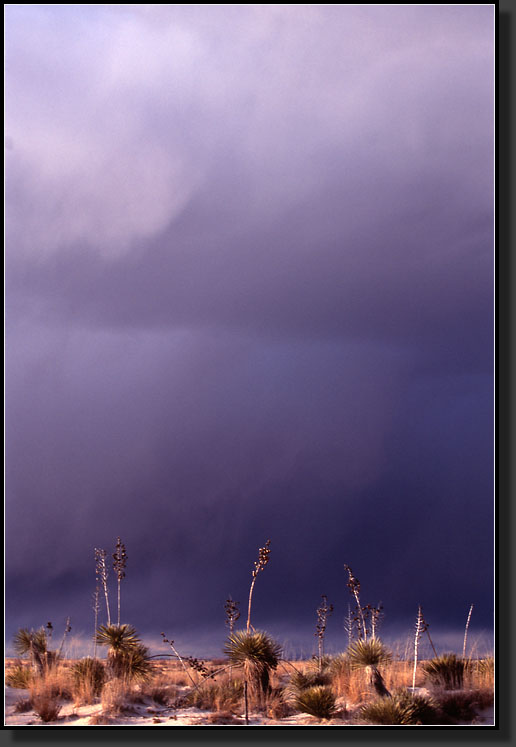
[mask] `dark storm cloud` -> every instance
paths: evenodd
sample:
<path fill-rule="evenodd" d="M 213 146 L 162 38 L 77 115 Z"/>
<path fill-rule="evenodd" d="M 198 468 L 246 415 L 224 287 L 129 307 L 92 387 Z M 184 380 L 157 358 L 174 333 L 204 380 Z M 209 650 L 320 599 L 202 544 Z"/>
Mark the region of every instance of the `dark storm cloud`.
<path fill-rule="evenodd" d="M 293 620 L 311 616 L 321 593 L 331 593 L 345 611 L 343 562 L 351 562 L 372 593 L 388 603 L 390 619 L 405 620 L 424 599 L 440 614 L 446 599 L 452 628 L 467 604 L 481 596 L 479 619 L 488 628 L 491 612 L 492 402 L 492 86 L 493 80 L 492 9 L 487 6 L 295 6 L 104 6 L 9 6 L 7 13 L 7 437 L 7 586 L 13 627 L 71 613 L 87 621 L 94 546 L 109 546 L 121 534 L 129 550 L 127 615 L 150 634 L 169 621 L 209 637 L 228 593 L 243 599 L 256 547 L 272 536 L 275 568 L 267 569 L 257 623 L 287 631 Z M 30 569 L 38 558 L 38 584 Z"/>

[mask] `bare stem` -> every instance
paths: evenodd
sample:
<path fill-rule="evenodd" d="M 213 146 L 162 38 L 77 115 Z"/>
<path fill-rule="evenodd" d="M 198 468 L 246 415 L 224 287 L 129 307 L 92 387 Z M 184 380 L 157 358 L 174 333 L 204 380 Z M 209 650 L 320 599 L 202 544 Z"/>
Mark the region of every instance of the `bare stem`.
<path fill-rule="evenodd" d="M 462 658 L 464 659 L 466 654 L 467 636 L 470 623 L 471 616 L 474 604 L 471 604 L 468 615 L 466 623 L 464 636 L 463 647 Z"/>

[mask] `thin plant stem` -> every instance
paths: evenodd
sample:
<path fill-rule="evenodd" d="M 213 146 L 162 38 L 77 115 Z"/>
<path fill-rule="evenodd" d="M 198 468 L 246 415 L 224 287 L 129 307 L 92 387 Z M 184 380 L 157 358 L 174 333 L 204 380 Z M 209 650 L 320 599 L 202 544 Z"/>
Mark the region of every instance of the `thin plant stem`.
<path fill-rule="evenodd" d="M 63 636 L 59 649 L 57 653 L 57 659 L 59 659 L 64 645 L 67 634 L 71 631 L 70 618 L 71 617 L 67 617 L 66 620 L 65 625 L 65 629 L 63 635 Z"/>
<path fill-rule="evenodd" d="M 421 606 L 418 606 L 418 612 L 416 622 L 415 630 L 414 649 L 414 663 L 413 667 L 412 688 L 413 692 L 415 689 L 416 673 L 417 667 L 418 655 L 418 651 L 420 639 L 424 628 L 424 621 Z"/>
<path fill-rule="evenodd" d="M 462 658 L 465 659 L 466 653 L 467 640 L 469 625 L 470 625 L 470 621 L 473 609 L 474 604 L 471 604 L 467 618 L 465 629 L 464 637 L 463 646 Z"/>
<path fill-rule="evenodd" d="M 251 612 L 252 596 L 257 576 L 258 576 L 259 572 L 263 570 L 269 561 L 270 549 L 270 539 L 268 539 L 263 547 L 259 549 L 259 555 L 258 559 L 254 564 L 254 568 L 252 572 L 252 580 L 250 588 L 248 604 L 248 612 L 246 628 L 247 633 L 249 633 L 251 628 Z"/>

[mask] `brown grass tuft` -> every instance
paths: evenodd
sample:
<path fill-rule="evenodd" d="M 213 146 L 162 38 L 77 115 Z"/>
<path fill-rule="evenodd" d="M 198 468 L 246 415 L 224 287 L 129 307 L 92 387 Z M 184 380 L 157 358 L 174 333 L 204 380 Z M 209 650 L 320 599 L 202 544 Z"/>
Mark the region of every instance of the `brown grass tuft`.
<path fill-rule="evenodd" d="M 240 719 L 236 718 L 230 711 L 216 711 L 209 715 L 207 719 L 207 723 L 211 724 L 224 725 L 242 725 L 244 722 Z"/>

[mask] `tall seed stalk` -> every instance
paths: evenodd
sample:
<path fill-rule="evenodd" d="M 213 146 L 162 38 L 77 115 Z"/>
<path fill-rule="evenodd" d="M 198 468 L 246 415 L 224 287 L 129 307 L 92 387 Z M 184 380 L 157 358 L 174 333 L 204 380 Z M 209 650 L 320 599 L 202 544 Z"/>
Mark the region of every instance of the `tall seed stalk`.
<path fill-rule="evenodd" d="M 367 627 L 362 607 L 360 601 L 359 593 L 360 591 L 360 583 L 358 580 L 353 574 L 351 567 L 344 563 L 344 569 L 347 571 L 349 579 L 347 585 L 356 602 L 358 615 L 362 630 L 362 636 L 364 640 L 367 640 Z"/>
<path fill-rule="evenodd" d="M 240 618 L 239 603 L 231 598 L 231 596 L 229 596 L 225 603 L 224 607 L 226 614 L 226 625 L 229 627 L 230 635 L 233 633 L 235 622 Z M 229 670 L 229 674 L 230 680 L 232 677 L 232 664 L 230 664 Z"/>
<path fill-rule="evenodd" d="M 465 659 L 466 652 L 467 638 L 470 621 L 473 609 L 474 604 L 471 604 L 467 618 L 465 629 L 464 637 L 463 646 L 462 658 Z"/>
<path fill-rule="evenodd" d="M 63 636 L 56 658 L 59 659 L 61 655 L 62 651 L 65 641 L 67 635 L 71 630 L 72 629 L 70 623 L 70 617 L 67 617 L 66 620 L 65 625 L 65 629 L 63 635 Z"/>
<path fill-rule="evenodd" d="M 318 639 L 318 668 L 320 673 L 322 670 L 322 662 L 324 651 L 324 642 L 325 632 L 327 625 L 327 618 L 333 613 L 333 604 L 328 605 L 327 596 L 322 594 L 322 601 L 316 611 L 317 617 L 317 622 L 315 635 Z"/>
<path fill-rule="evenodd" d="M 118 606 L 117 625 L 120 626 L 120 603 L 121 581 L 125 576 L 125 570 L 127 558 L 125 545 L 121 541 L 119 536 L 117 540 L 115 551 L 112 556 L 113 560 L 113 567 L 117 577 L 117 598 Z"/>
<path fill-rule="evenodd" d="M 174 640 L 171 641 L 165 637 L 165 633 L 161 631 L 161 635 L 164 643 L 168 643 L 177 658 L 180 662 L 185 672 L 190 680 L 195 687 L 197 684 L 192 677 L 185 664 L 182 658 L 176 649 L 174 645 Z"/>
<path fill-rule="evenodd" d="M 98 615 L 100 608 L 99 598 L 100 590 L 98 583 L 97 584 L 94 594 L 92 595 L 94 616 L 94 633 L 93 640 L 94 644 L 93 653 L 93 657 L 96 658 L 97 654 L 97 636 L 96 636 L 98 625 Z"/>
<path fill-rule="evenodd" d="M 351 606 L 348 602 L 348 612 L 346 617 L 344 621 L 344 630 L 346 631 L 348 639 L 348 647 L 351 645 L 353 637 L 354 620 L 351 611 Z"/>
<path fill-rule="evenodd" d="M 249 634 L 251 626 L 250 620 L 251 618 L 251 612 L 252 596 L 256 579 L 260 571 L 263 570 L 269 561 L 270 549 L 270 539 L 268 539 L 263 548 L 259 548 L 259 555 L 258 559 L 254 564 L 254 568 L 252 571 L 252 580 L 250 588 L 248 604 L 248 612 L 246 629 Z"/>
<path fill-rule="evenodd" d="M 107 613 L 107 623 L 108 627 L 111 626 L 110 610 L 109 606 L 108 587 L 107 585 L 108 571 L 106 563 L 107 552 L 104 550 L 99 548 L 95 548 L 95 554 L 97 578 L 102 585 L 104 593 Z"/>
<path fill-rule="evenodd" d="M 418 650 L 421 637 L 425 627 L 422 613 L 422 609 L 419 604 L 415 628 L 414 651 L 414 661 L 412 683 L 412 688 L 413 692 L 415 689 L 416 673 L 418 657 Z"/>

